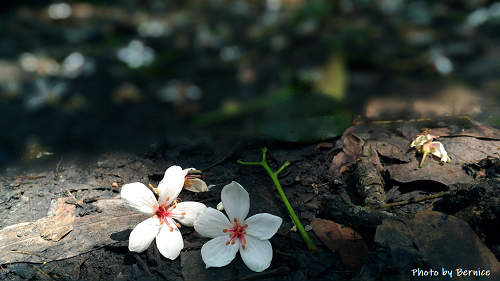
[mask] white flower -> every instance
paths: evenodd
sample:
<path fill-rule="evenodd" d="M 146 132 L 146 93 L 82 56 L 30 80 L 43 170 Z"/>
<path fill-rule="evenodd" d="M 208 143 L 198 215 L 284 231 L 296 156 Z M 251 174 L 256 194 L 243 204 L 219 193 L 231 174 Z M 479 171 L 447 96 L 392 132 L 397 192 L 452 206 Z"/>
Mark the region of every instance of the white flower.
<path fill-rule="evenodd" d="M 438 137 L 436 137 L 425 132 L 421 135 L 418 135 L 416 139 L 411 143 L 411 147 L 416 147 L 417 151 L 419 151 L 421 154 L 421 149 L 424 144 L 429 142 L 430 141 Z"/>
<path fill-rule="evenodd" d="M 185 202 L 177 203 L 177 197 L 183 187 L 185 179 L 185 172 L 178 166 L 172 166 L 166 170 L 164 177 L 157 189 L 159 196 L 158 201 L 150 189 L 143 184 L 138 182 L 127 184 L 122 187 L 121 194 L 122 201 L 130 210 L 152 216 L 136 226 L 131 233 L 129 239 L 129 251 L 142 252 L 147 249 L 155 237 L 158 249 L 163 256 L 172 260 L 178 257 L 184 245 L 182 237 L 179 229 L 180 225 L 177 221 L 187 226 L 193 226 L 194 221 L 198 213 L 207 210 L 204 204 L 196 202 Z"/>
<path fill-rule="evenodd" d="M 221 212 L 213 208 L 209 208 L 204 212 L 199 214 L 194 224 L 195 230 L 203 236 L 213 238 L 202 247 L 201 254 L 207 268 L 212 267 L 221 267 L 230 263 L 235 257 L 237 252 L 239 251 L 243 261 L 253 271 L 260 272 L 268 268 L 271 262 L 273 253 L 272 246 L 268 240 L 276 233 L 282 222 L 281 218 L 271 214 L 263 213 L 246 218 L 249 211 L 250 204 L 249 196 L 245 189 L 236 182 L 233 181 L 222 189 L 221 196 L 222 201 L 227 214 L 230 220 Z"/>
<path fill-rule="evenodd" d="M 449 158 L 445 149 L 442 143 L 437 141 L 432 141 L 439 136 L 434 136 L 429 134 L 427 130 L 422 134 L 417 136 L 417 138 L 411 143 L 411 147 L 415 147 L 419 153 L 423 153 L 423 157 L 419 167 L 421 167 L 424 161 L 427 154 L 430 153 L 440 158 L 441 162 L 450 162 L 450 158 Z"/>
<path fill-rule="evenodd" d="M 431 142 L 431 145 L 434 149 L 432 153 L 434 155 L 440 158 L 441 160 L 441 162 L 450 162 L 450 159 L 442 143 L 440 142 L 434 141 L 436 142 Z"/>
<path fill-rule="evenodd" d="M 196 173 L 200 173 L 200 171 L 195 169 L 196 168 L 189 168 L 183 170 L 185 178 L 184 187 L 187 190 L 194 192 L 204 192 L 209 191 L 209 189 L 204 181 L 199 178 L 201 176 L 200 175 Z"/>

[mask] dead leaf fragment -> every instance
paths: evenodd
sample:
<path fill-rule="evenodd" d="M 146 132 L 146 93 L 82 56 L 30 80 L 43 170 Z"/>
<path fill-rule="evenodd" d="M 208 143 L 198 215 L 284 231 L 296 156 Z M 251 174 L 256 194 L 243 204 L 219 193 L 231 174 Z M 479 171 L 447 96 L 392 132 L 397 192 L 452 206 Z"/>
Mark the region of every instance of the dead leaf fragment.
<path fill-rule="evenodd" d="M 330 171 L 333 172 L 337 171 L 338 175 L 342 174 L 341 171 L 343 172 L 347 171 L 347 167 L 356 163 L 357 158 L 361 155 L 362 148 L 364 144 L 364 142 L 361 138 L 356 135 L 352 133 L 349 133 L 345 136 L 343 146 L 343 150 L 334 157 L 330 166 Z"/>
<path fill-rule="evenodd" d="M 445 185 L 450 185 L 459 182 L 466 182 L 473 179 L 464 172 L 461 165 L 451 164 L 443 165 L 439 163 L 439 159 L 437 157 L 431 161 L 427 160 L 425 165 L 419 168 L 419 161 L 417 160 L 409 163 L 393 165 L 387 167 L 388 170 L 392 179 L 402 183 L 407 183 L 422 180 L 430 180 L 439 182 Z"/>
<path fill-rule="evenodd" d="M 341 225 L 329 220 L 326 220 L 313 217 L 311 224 L 316 235 L 326 246 L 330 250 L 339 252 L 342 262 L 353 269 L 359 269 L 367 255 L 368 251 L 368 247 L 360 235 L 355 231 L 350 228 Z"/>

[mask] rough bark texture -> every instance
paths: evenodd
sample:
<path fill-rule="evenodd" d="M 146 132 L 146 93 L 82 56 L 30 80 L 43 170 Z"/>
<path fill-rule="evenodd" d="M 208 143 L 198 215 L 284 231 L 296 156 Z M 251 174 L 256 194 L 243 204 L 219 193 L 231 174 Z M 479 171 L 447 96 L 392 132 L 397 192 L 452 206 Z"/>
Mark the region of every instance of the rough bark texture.
<path fill-rule="evenodd" d="M 378 205 L 385 204 L 387 201 L 386 195 L 384 189 L 384 183 L 379 171 L 375 167 L 371 159 L 372 155 L 371 151 L 371 147 L 369 145 L 363 147 L 363 150 L 361 156 L 357 161 L 355 177 L 356 183 L 356 188 L 359 193 L 363 199 L 364 206 L 369 206 L 373 207 Z"/>

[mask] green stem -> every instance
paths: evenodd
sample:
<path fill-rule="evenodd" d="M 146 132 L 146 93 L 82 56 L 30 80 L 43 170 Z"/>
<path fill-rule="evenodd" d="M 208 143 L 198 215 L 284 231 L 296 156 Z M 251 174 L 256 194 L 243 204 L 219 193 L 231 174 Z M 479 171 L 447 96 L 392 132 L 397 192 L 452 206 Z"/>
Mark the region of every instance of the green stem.
<path fill-rule="evenodd" d="M 429 151 L 423 151 L 423 155 L 420 163 L 419 168 L 421 168 L 424 162 L 427 155 L 428 155 Z"/>
<path fill-rule="evenodd" d="M 263 148 L 262 151 L 263 156 L 261 162 L 244 162 L 238 159 L 237 163 L 244 165 L 259 165 L 263 167 L 267 171 L 276 187 L 294 223 L 306 244 L 308 248 L 311 252 L 316 252 L 317 248 L 307 233 L 299 219 L 295 213 L 288 200 L 278 180 L 277 175 L 286 167 L 290 165 L 290 162 L 284 163 L 282 167 L 277 171 L 273 173 L 268 165 L 266 159 L 267 148 Z"/>

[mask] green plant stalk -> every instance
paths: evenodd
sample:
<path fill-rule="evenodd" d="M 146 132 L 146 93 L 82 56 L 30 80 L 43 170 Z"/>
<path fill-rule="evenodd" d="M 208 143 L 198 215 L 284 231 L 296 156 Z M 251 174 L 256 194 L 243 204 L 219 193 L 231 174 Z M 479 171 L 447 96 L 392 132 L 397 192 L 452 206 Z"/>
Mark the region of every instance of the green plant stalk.
<path fill-rule="evenodd" d="M 428 155 L 429 151 L 423 151 L 423 155 L 421 161 L 419 165 L 419 168 L 421 168 L 424 162 L 427 155 Z"/>
<path fill-rule="evenodd" d="M 296 227 L 306 244 L 308 248 L 311 252 L 316 252 L 318 249 L 309 236 L 295 213 L 288 200 L 278 180 L 277 175 L 286 167 L 290 165 L 290 162 L 284 163 L 282 167 L 277 171 L 273 173 L 268 165 L 266 158 L 267 148 L 263 148 L 262 151 L 263 156 L 261 162 L 244 162 L 238 159 L 237 163 L 243 165 L 259 165 L 263 167 L 267 171 L 276 187 Z"/>

